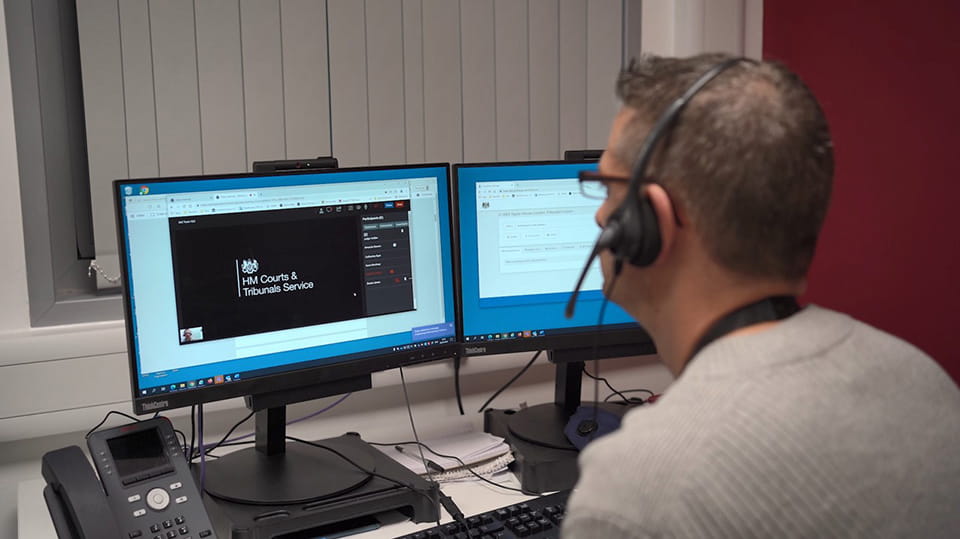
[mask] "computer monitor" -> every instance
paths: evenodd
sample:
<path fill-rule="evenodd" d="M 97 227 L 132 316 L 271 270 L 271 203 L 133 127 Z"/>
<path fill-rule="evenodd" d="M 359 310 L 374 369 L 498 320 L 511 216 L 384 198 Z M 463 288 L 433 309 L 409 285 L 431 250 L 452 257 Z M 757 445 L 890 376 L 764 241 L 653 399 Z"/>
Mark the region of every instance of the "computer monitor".
<path fill-rule="evenodd" d="M 429 164 L 270 174 L 246 174 L 126 180 L 114 182 L 134 410 L 141 414 L 245 395 L 251 408 L 273 413 L 258 417 L 258 448 L 272 454 L 283 453 L 283 405 L 370 387 L 370 373 L 408 364 L 452 356 L 457 349 L 448 164 Z M 226 476 L 244 474 L 246 464 L 223 468 Z M 206 470 L 208 491 L 216 485 L 209 463 Z M 293 495 L 291 499 L 310 499 L 314 485 L 306 485 L 308 493 Z M 246 500 L 247 494 L 220 492 L 223 497 Z M 277 475 L 267 475 L 263 482 L 279 482 Z M 269 447 L 261 447 L 261 429 L 265 434 Z M 270 503 L 270 493 L 254 503 Z M 301 474 L 316 484 L 316 475 Z"/>
<path fill-rule="evenodd" d="M 454 166 L 454 181 L 457 200 L 456 223 L 461 291 L 461 318 L 464 356 L 543 350 L 556 365 L 555 402 L 528 407 L 518 412 L 484 418 L 489 431 L 509 439 L 516 455 L 522 488 L 535 493 L 572 488 L 577 476 L 575 448 L 564 433 L 580 402 L 582 371 L 586 360 L 655 353 L 651 338 L 618 306 L 608 302 L 601 322 L 603 276 L 595 260 L 584 282 L 573 318 L 566 318 L 564 310 L 599 232 L 593 216 L 602 201 L 582 197 L 578 182 L 579 171 L 596 169 L 596 161 L 547 161 L 539 162 L 460 164 Z"/>
<path fill-rule="evenodd" d="M 598 325 L 603 298 L 601 288 L 604 281 L 596 260 L 585 280 L 573 318 L 566 319 L 564 309 L 599 232 L 593 216 L 602 201 L 582 197 L 577 178 L 580 170 L 596 170 L 596 162 L 540 162 L 461 164 L 454 165 L 454 179 L 456 188 L 459 270 L 461 281 L 462 322 L 465 356 L 532 350 L 562 351 L 601 348 L 624 346 L 647 350 L 651 342 L 649 336 L 617 305 L 608 302 L 602 323 Z"/>

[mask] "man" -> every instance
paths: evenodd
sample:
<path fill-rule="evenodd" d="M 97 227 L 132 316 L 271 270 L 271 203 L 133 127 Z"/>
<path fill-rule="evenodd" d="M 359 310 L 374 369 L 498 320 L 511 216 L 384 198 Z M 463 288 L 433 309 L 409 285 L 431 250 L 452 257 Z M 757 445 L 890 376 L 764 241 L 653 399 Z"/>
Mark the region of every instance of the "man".
<path fill-rule="evenodd" d="M 628 413 L 618 431 L 589 445 L 580 456 L 581 478 L 570 499 L 563 537 L 955 537 L 960 531 L 960 391 L 936 363 L 908 343 L 843 315 L 814 305 L 715 331 L 728 314 L 766 299 L 800 295 L 829 200 L 833 171 L 833 152 L 826 121 L 814 97 L 795 75 L 776 63 L 739 62 L 723 70 L 697 93 L 659 144 L 637 192 L 629 192 L 629 179 L 644 140 L 661 113 L 700 76 L 730 57 L 703 55 L 685 59 L 645 57 L 620 74 L 617 91 L 623 103 L 598 168 L 608 195 L 596 215 L 599 226 L 606 227 L 628 197 L 647 197 L 662 239 L 651 263 L 633 264 L 615 248 L 601 253 L 606 294 L 635 318 L 653 336 L 660 358 L 678 378 L 659 401 Z"/>

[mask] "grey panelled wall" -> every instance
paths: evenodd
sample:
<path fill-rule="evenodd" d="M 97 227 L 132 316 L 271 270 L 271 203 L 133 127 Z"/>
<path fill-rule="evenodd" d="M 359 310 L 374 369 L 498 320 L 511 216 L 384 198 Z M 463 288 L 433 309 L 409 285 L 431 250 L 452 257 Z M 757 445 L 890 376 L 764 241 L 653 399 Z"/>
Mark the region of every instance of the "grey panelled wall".
<path fill-rule="evenodd" d="M 623 0 L 133 0 L 77 0 L 97 251 L 102 255 L 117 252 L 110 182 L 117 178 L 248 171 L 253 160 L 312 157 L 334 153 L 344 166 L 432 161 L 453 162 L 560 158 L 564 149 L 602 148 L 616 105 L 612 90 L 622 53 Z"/>

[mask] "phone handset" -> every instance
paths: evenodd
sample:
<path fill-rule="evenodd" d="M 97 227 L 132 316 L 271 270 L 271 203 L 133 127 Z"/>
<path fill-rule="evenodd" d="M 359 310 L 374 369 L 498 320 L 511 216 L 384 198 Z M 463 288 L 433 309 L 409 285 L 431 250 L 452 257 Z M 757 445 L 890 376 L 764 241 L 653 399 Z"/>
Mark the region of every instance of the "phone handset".
<path fill-rule="evenodd" d="M 207 539 L 216 539 L 212 523 L 169 420 L 159 417 L 91 433 L 87 441 L 94 468 L 79 447 L 71 446 L 49 452 L 42 457 L 42 473 L 48 484 L 43 492 L 59 538 L 142 538 L 159 536 Z"/>
<path fill-rule="evenodd" d="M 48 485 L 42 491 L 58 537 L 84 539 L 121 537 L 120 533 L 100 482 L 83 452 L 78 446 L 69 446 L 46 453 L 42 458 L 42 475 Z"/>

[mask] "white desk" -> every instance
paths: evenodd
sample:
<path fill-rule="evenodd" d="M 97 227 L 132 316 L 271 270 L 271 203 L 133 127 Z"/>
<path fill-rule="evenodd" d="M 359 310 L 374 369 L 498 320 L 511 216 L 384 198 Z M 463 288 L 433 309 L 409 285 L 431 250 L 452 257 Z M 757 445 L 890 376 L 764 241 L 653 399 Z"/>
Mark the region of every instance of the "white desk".
<path fill-rule="evenodd" d="M 17 508 L 18 528 L 18 537 L 22 539 L 56 539 L 56 534 L 49 516 L 42 494 L 45 483 L 41 478 L 21 482 L 18 486 L 18 504 Z M 477 480 L 473 481 L 443 484 L 443 491 L 454 500 L 467 517 L 468 516 L 533 498 L 526 495 L 497 488 Z M 376 530 L 353 536 L 359 539 L 382 539 L 391 538 L 432 527 L 435 523 L 416 524 L 410 521 L 406 521 L 384 526 Z M 520 485 L 512 474 L 498 476 L 497 482 L 516 488 Z M 442 523 L 452 522 L 452 518 L 442 509 Z"/>

